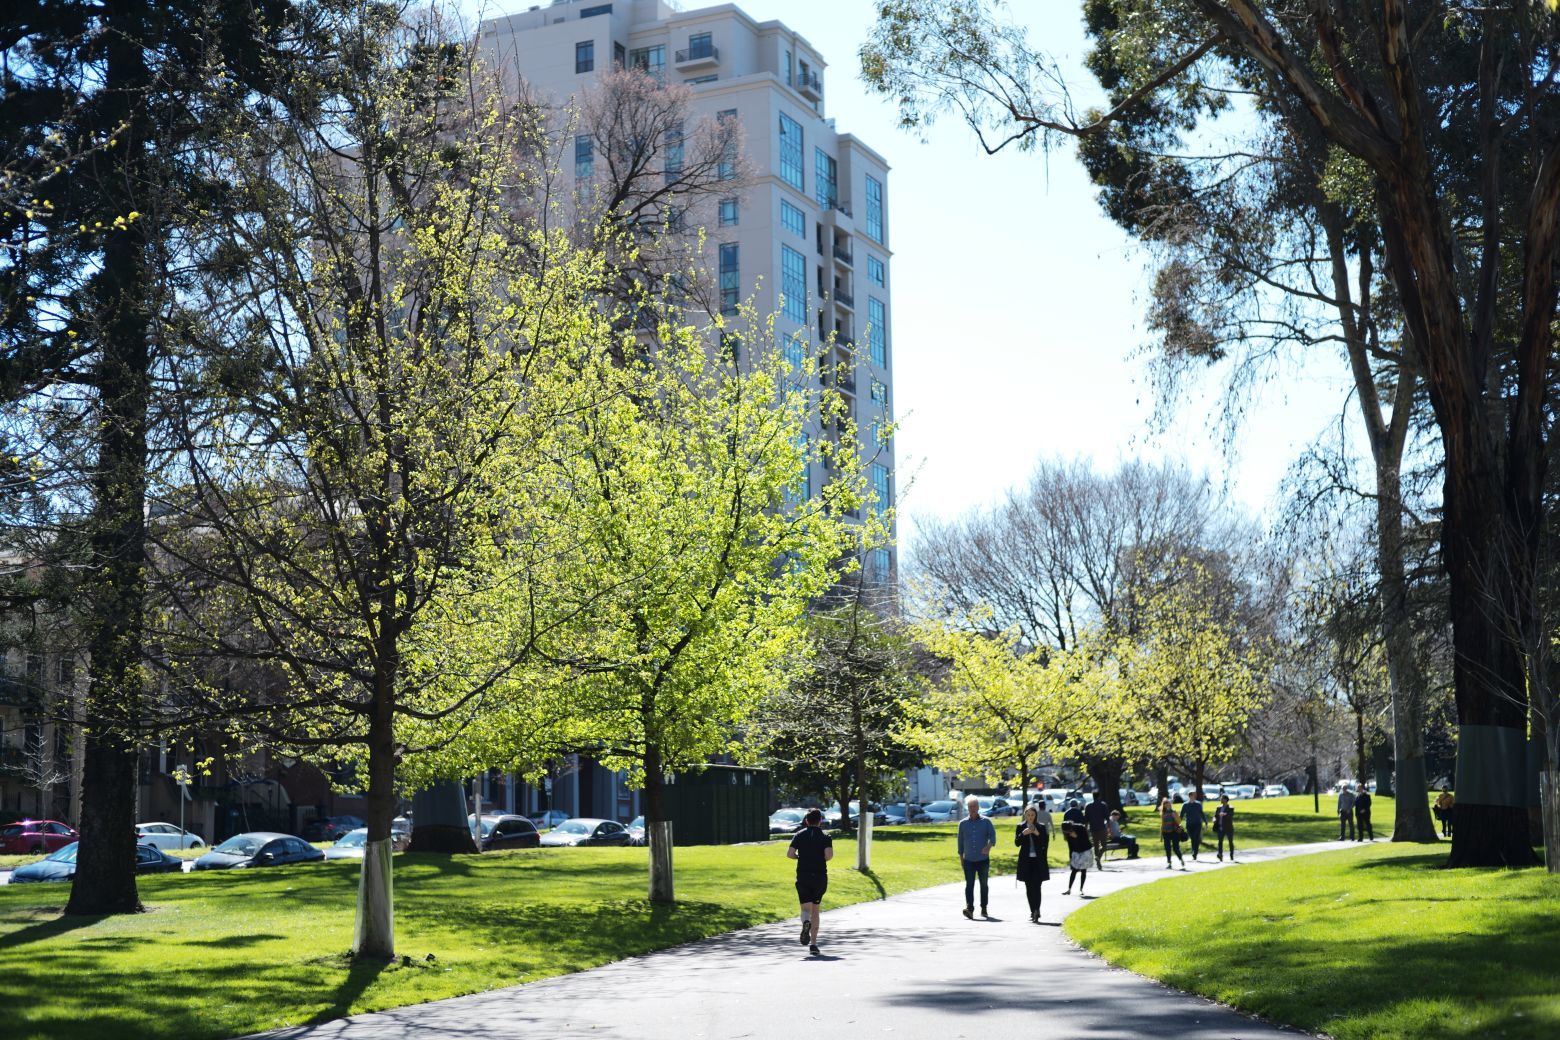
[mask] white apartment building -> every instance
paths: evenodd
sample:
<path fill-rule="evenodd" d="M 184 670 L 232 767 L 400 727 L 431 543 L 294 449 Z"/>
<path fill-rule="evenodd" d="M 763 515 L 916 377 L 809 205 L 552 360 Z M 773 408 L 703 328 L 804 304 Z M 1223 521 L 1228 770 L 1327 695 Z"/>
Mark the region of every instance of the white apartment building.
<path fill-rule="evenodd" d="M 777 314 L 777 333 L 791 349 L 820 351 L 832 332 L 836 345 L 819 369 L 832 374 L 839 362 L 855 356 L 854 376 L 837 381 L 849 400 L 866 444 L 868 476 L 880 504 L 892 505 L 895 490 L 892 446 L 876 447 L 874 431 L 892 416 L 891 224 L 888 215 L 888 166 L 880 155 L 825 117 L 826 62 L 810 43 L 778 21 L 756 22 L 732 3 L 679 12 L 661 0 L 556 0 L 481 24 L 480 43 L 498 65 L 516 70 L 534 92 L 559 102 L 578 96 L 616 66 L 641 69 L 664 82 L 685 84 L 692 92 L 691 118 L 739 119 L 753 175 L 732 198 L 720 202 L 714 226 L 706 226 L 706 263 L 717 278 L 724 310 L 750 298 L 761 315 Z M 891 584 L 897 562 L 892 548 L 875 550 L 862 563 L 869 582 Z M 808 473 L 808 489 L 820 488 L 825 473 Z"/>

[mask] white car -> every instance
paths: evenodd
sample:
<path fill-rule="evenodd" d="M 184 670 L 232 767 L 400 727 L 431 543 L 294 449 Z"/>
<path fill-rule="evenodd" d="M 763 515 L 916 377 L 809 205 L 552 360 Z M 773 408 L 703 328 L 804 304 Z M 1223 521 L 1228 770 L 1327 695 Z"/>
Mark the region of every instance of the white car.
<path fill-rule="evenodd" d="M 201 837 L 191 832 L 181 829 L 175 824 L 158 822 L 136 824 L 137 843 L 152 845 L 162 850 L 203 847 L 205 843 Z"/>
<path fill-rule="evenodd" d="M 1261 796 L 1265 798 L 1286 797 L 1291 793 L 1285 784 L 1271 784 L 1264 787 Z"/>

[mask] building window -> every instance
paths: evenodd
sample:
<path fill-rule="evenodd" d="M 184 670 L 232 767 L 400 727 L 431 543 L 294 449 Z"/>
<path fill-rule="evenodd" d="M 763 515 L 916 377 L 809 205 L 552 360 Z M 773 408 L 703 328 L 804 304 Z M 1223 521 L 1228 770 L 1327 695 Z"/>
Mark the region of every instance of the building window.
<path fill-rule="evenodd" d="M 672 183 L 679 178 L 684 166 L 684 134 L 682 121 L 678 121 L 670 125 L 664 135 L 665 162 L 664 169 L 664 176 L 667 183 Z"/>
<path fill-rule="evenodd" d="M 870 579 L 879 583 L 885 583 L 891 579 L 891 556 L 889 550 L 880 548 L 870 551 L 868 568 Z"/>
<path fill-rule="evenodd" d="M 610 15 L 613 9 L 613 5 L 609 3 L 583 8 L 580 12 L 579 18 L 583 19 L 597 16 Z"/>
<path fill-rule="evenodd" d="M 575 53 L 575 70 L 577 74 L 590 72 L 594 70 L 594 40 L 576 42 Z"/>
<path fill-rule="evenodd" d="M 783 295 L 782 312 L 785 317 L 800 324 L 806 325 L 806 261 L 803 254 L 787 246 L 782 246 L 781 289 Z"/>
<path fill-rule="evenodd" d="M 780 206 L 781 222 L 784 228 L 800 237 L 805 238 L 806 221 L 805 215 L 801 209 L 787 201 L 781 200 Z"/>
<path fill-rule="evenodd" d="M 877 404 L 886 406 L 887 400 L 887 389 L 885 384 L 875 379 L 870 383 L 870 397 L 871 401 Z"/>
<path fill-rule="evenodd" d="M 785 69 L 784 70 L 785 82 L 787 86 L 794 86 L 794 60 L 792 51 L 786 50 L 784 54 Z"/>
<path fill-rule="evenodd" d="M 807 345 L 804 333 L 799 332 L 792 335 L 786 340 L 783 350 L 784 359 L 794 372 L 798 372 L 805 366 Z"/>
<path fill-rule="evenodd" d="M 593 146 L 592 139 L 587 135 L 578 135 L 575 139 L 575 175 L 577 179 L 586 179 L 593 176 Z"/>
<path fill-rule="evenodd" d="M 883 185 L 871 176 L 865 178 L 866 198 L 866 234 L 881 244 L 884 240 Z"/>
<path fill-rule="evenodd" d="M 892 504 L 890 480 L 890 474 L 888 468 L 880 463 L 872 463 L 871 468 L 871 481 L 874 494 L 876 498 L 876 508 L 881 509 L 889 508 Z"/>
<path fill-rule="evenodd" d="M 781 178 L 799 191 L 804 191 L 803 140 L 803 131 L 800 124 L 782 112 L 779 116 L 780 172 Z"/>
<path fill-rule="evenodd" d="M 820 207 L 827 211 L 837 207 L 837 161 L 821 149 L 815 149 L 815 197 Z"/>
<path fill-rule="evenodd" d="M 727 131 L 731 134 L 724 142 L 721 158 L 718 165 L 718 175 L 722 180 L 733 179 L 737 176 L 737 144 L 735 136 L 738 113 L 734 108 L 717 112 L 717 125 L 720 130 Z"/>
<path fill-rule="evenodd" d="M 886 287 L 886 267 L 882 260 L 868 254 L 867 261 L 867 273 L 869 281 L 881 287 Z"/>
<path fill-rule="evenodd" d="M 714 56 L 714 50 L 711 33 L 705 31 L 704 33 L 694 34 L 689 36 L 688 59 L 693 60 L 708 58 Z"/>
<path fill-rule="evenodd" d="M 739 222 L 738 201 L 734 198 L 720 200 L 719 207 L 719 226 L 736 226 Z"/>
<path fill-rule="evenodd" d="M 797 480 L 794 491 L 788 489 L 785 496 L 788 506 L 794 508 L 810 500 L 813 494 L 811 482 L 810 437 L 805 433 L 799 433 L 793 442 L 802 457 Z"/>
<path fill-rule="evenodd" d="M 880 368 L 887 368 L 886 308 L 882 301 L 869 297 L 868 302 L 869 341 L 871 361 Z"/>
<path fill-rule="evenodd" d="M 666 57 L 666 50 L 665 45 L 656 45 L 651 47 L 637 48 L 629 52 L 629 67 L 643 71 L 658 81 L 664 81 Z"/>
<path fill-rule="evenodd" d="M 623 43 L 617 42 L 613 43 L 614 62 L 618 68 L 623 68 L 627 66 L 626 49 Z"/>
<path fill-rule="evenodd" d="M 721 314 L 731 315 L 737 312 L 740 296 L 740 280 L 738 247 L 737 243 L 724 243 L 719 246 L 719 271 L 721 306 Z"/>

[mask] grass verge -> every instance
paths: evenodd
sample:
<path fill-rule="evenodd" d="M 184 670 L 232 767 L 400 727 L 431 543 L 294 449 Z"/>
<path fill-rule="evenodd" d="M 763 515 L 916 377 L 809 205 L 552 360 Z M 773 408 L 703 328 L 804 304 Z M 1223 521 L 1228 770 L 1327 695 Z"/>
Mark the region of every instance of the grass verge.
<path fill-rule="evenodd" d="M 1122 891 L 1068 916 L 1065 930 L 1075 941 L 1122 967 L 1256 1014 L 1345 1040 L 1466 1040 L 1474 1037 L 1549 1040 L 1560 1033 L 1560 918 L 1560 878 L 1540 871 L 1439 870 L 1445 853 L 1418 846 L 1377 845 L 1177 878 Z"/>

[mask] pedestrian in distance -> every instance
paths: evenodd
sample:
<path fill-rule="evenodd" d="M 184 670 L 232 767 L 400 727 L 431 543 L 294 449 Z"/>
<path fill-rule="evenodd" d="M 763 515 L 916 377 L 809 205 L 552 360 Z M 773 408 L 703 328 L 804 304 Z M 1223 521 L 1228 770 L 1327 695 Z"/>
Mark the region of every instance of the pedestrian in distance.
<path fill-rule="evenodd" d="M 1093 851 L 1095 867 L 1102 869 L 1107 845 L 1110 839 L 1109 822 L 1111 810 L 1109 803 L 1103 800 L 1098 791 L 1094 798 L 1083 810 Z"/>
<path fill-rule="evenodd" d="M 827 888 L 827 864 L 833 857 L 832 838 L 822 830 L 823 817 L 821 811 L 815 808 L 804 814 L 803 827 L 794 835 L 787 852 L 787 857 L 797 862 L 795 885 L 801 909 L 802 923 L 800 937 L 801 944 L 809 946 L 810 954 L 819 954 L 818 937 L 820 922 L 820 905 Z"/>
<path fill-rule="evenodd" d="M 1235 862 L 1235 833 L 1234 828 L 1235 810 L 1228 795 L 1221 795 L 1220 802 L 1213 815 L 1213 827 L 1218 843 L 1218 860 L 1223 861 L 1226 840 L 1228 841 L 1230 861 Z"/>
<path fill-rule="evenodd" d="M 965 798 L 967 817 L 959 822 L 956 844 L 965 878 L 965 904 L 963 912 L 966 919 L 973 919 L 975 881 L 979 880 L 981 916 L 988 917 L 989 869 L 989 855 L 996 842 L 995 828 L 991 820 L 979 815 L 979 802 L 977 796 L 971 795 Z"/>
<path fill-rule="evenodd" d="M 1159 812 L 1161 819 L 1161 834 L 1167 861 L 1167 868 L 1172 868 L 1171 853 L 1185 870 L 1185 865 L 1180 846 L 1183 832 L 1180 817 L 1167 797 L 1161 801 Z"/>
<path fill-rule="evenodd" d="M 1093 847 L 1089 836 L 1087 821 L 1078 800 L 1070 801 L 1068 811 L 1064 814 L 1062 826 L 1063 836 L 1069 850 L 1070 873 L 1067 888 L 1064 893 L 1070 895 L 1074 882 L 1078 883 L 1079 893 L 1081 897 L 1086 881 L 1087 871 L 1093 859 Z"/>
<path fill-rule="evenodd" d="M 1372 796 L 1364 785 L 1360 783 L 1357 787 L 1354 808 L 1357 832 L 1359 841 L 1374 841 L 1374 834 L 1371 821 Z"/>
<path fill-rule="evenodd" d="M 1452 836 L 1452 811 L 1456 800 L 1448 787 L 1443 787 L 1434 805 L 1434 812 L 1441 825 L 1441 836 L 1448 837 Z"/>
<path fill-rule="evenodd" d="M 1049 879 L 1048 856 L 1049 839 L 1048 830 L 1039 818 L 1037 807 L 1031 803 L 1024 810 L 1022 820 L 1016 827 L 1015 843 L 1019 850 L 1016 875 L 1024 885 L 1032 923 L 1038 923 L 1041 905 L 1041 884 Z"/>
<path fill-rule="evenodd" d="M 1183 826 L 1189 837 L 1190 847 L 1194 861 L 1196 861 L 1202 844 L 1202 833 L 1206 820 L 1205 810 L 1198 791 L 1194 788 L 1189 792 L 1187 800 L 1181 811 Z"/>
<path fill-rule="evenodd" d="M 1124 833 L 1121 827 L 1121 813 L 1117 811 L 1112 811 L 1109 816 L 1108 824 L 1110 841 L 1117 843 L 1126 849 L 1128 860 L 1134 860 L 1140 857 L 1139 848 L 1137 840 L 1134 836 Z"/>
<path fill-rule="evenodd" d="M 1354 814 L 1355 796 L 1353 789 L 1347 785 L 1339 792 L 1336 809 L 1340 824 L 1339 840 L 1355 840 Z"/>

